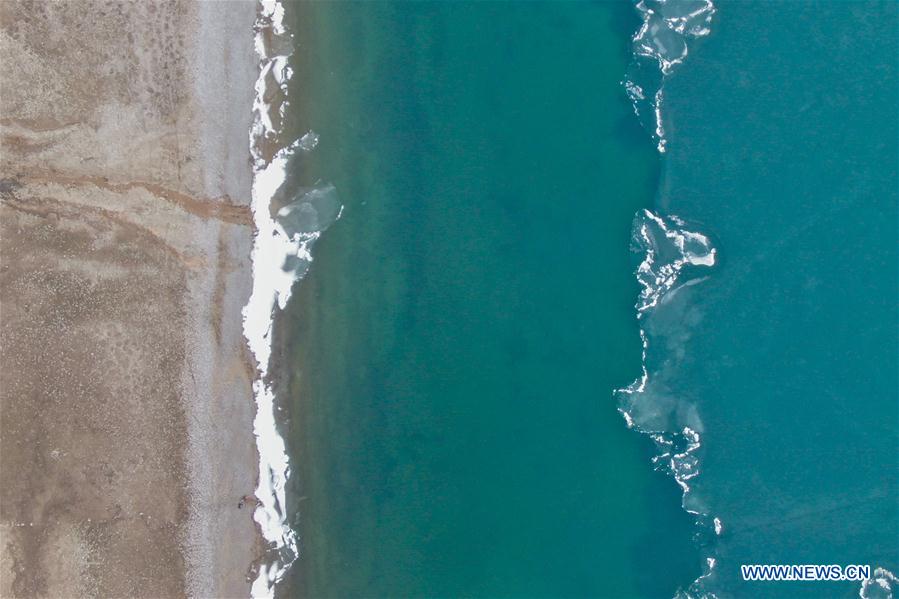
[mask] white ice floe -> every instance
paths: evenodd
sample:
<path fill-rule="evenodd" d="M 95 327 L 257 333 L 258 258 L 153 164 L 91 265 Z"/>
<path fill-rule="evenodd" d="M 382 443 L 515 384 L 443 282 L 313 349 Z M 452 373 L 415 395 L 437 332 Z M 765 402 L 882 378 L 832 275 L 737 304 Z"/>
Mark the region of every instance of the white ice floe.
<path fill-rule="evenodd" d="M 715 266 L 717 251 L 705 235 L 684 228 L 684 222 L 676 216 L 661 217 L 648 210 L 644 210 L 635 217 L 633 228 L 633 242 L 637 251 L 642 251 L 644 256 L 636 272 L 637 279 L 641 286 L 641 291 L 637 305 L 638 314 L 658 305 L 666 295 L 675 290 L 678 283 L 682 278 L 682 271 L 689 266 Z"/>
<path fill-rule="evenodd" d="M 875 569 L 870 578 L 862 582 L 859 592 L 860 599 L 893 599 L 893 587 L 899 583 L 899 578 L 886 568 L 879 567 Z"/>

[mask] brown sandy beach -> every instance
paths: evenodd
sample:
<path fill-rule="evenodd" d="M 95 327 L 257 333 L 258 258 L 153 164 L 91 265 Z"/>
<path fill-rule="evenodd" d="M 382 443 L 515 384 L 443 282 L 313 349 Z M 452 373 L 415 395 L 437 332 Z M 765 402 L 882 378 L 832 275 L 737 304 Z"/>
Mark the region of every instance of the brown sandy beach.
<path fill-rule="evenodd" d="M 238 510 L 239 497 L 253 492 L 257 468 L 252 426 L 254 408 L 250 386 L 254 371 L 241 331 L 241 310 L 250 293 L 249 256 L 253 230 L 249 206 L 252 174 L 248 143 L 256 65 L 251 28 L 256 10 L 253 2 L 189 3 L 83 1 L 59 3 L 3 1 L 0 10 L 0 403 L 0 597 L 142 596 L 247 597 L 247 573 L 259 546 L 250 509 Z"/>

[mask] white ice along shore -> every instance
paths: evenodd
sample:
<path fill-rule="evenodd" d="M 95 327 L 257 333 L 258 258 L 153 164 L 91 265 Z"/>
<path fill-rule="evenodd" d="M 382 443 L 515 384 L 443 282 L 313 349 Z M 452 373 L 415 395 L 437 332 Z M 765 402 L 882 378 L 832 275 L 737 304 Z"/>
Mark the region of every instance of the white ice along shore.
<path fill-rule="evenodd" d="M 634 219 L 632 237 L 633 251 L 642 255 L 642 260 L 636 270 L 636 277 L 642 288 L 636 306 L 642 344 L 642 375 L 630 385 L 616 392 L 619 402 L 619 408 L 629 427 L 648 434 L 655 442 L 660 453 L 653 459 L 654 463 L 672 474 L 685 493 L 690 492 L 688 481 L 698 475 L 698 463 L 694 454 L 700 446 L 701 421 L 691 408 L 651 393 L 648 361 L 651 335 L 646 330 L 646 320 L 654 310 L 669 301 L 679 289 L 699 283 L 706 278 L 688 270 L 710 268 L 716 264 L 717 251 L 705 235 L 687 229 L 686 223 L 676 216 L 661 217 L 648 210 L 642 210 Z M 677 419 L 670 416 L 675 410 L 681 415 Z"/>
<path fill-rule="evenodd" d="M 278 430 L 274 389 L 269 377 L 275 311 L 286 308 L 293 286 L 306 272 L 312 260 L 311 247 L 325 229 L 339 218 L 341 208 L 333 185 L 320 185 L 309 189 L 285 190 L 290 161 L 313 150 L 319 138 L 312 130 L 298 140 L 278 150 L 270 160 L 266 158 L 266 149 L 279 147 L 287 101 L 287 85 L 292 73 L 288 63 L 292 48 L 291 36 L 284 26 L 284 7 L 276 0 L 261 0 L 254 29 L 259 60 L 259 75 L 255 86 L 254 117 L 250 135 L 250 148 L 254 161 L 254 175 L 251 206 L 256 230 L 252 252 L 253 289 L 250 298 L 243 310 L 243 330 L 258 367 L 253 389 L 257 409 L 254 426 L 259 462 L 258 484 L 255 493 L 257 501 L 254 518 L 270 550 L 259 567 L 251 588 L 252 597 L 272 597 L 276 585 L 299 555 L 298 537 L 289 524 L 286 501 L 286 485 L 290 472 L 285 442 Z"/>

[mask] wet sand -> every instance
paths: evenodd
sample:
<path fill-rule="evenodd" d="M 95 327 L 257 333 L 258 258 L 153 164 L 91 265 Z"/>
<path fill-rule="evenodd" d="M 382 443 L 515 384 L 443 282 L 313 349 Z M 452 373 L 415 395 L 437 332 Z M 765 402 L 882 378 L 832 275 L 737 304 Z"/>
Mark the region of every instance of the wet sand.
<path fill-rule="evenodd" d="M 251 508 L 238 509 L 239 498 L 254 491 L 256 473 L 251 386 L 253 366 L 241 332 L 241 309 L 249 296 L 252 219 L 248 206 L 252 173 L 248 142 L 256 67 L 252 33 L 255 5 L 249 2 L 207 3 L 5 2 L 0 5 L 0 419 L 0 593 L 3 597 L 134 596 L 246 597 L 249 592 L 248 572 L 259 549 Z"/>

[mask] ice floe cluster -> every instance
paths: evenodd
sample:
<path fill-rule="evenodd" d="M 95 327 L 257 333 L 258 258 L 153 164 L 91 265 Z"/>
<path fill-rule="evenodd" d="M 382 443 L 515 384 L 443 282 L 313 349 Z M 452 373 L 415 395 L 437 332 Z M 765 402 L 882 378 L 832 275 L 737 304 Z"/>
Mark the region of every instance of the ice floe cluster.
<path fill-rule="evenodd" d="M 624 81 L 625 88 L 632 102 L 637 116 L 654 137 L 659 152 L 666 152 L 667 141 L 663 116 L 664 82 L 688 56 L 690 38 L 706 36 L 711 32 L 711 24 L 715 9 L 711 0 L 640 0 L 636 5 L 643 23 L 633 37 L 634 60 Z"/>
<path fill-rule="evenodd" d="M 694 404 L 672 388 L 683 357 L 682 349 L 690 338 L 689 302 L 672 302 L 680 290 L 706 280 L 708 270 L 717 264 L 717 250 L 709 238 L 677 216 L 662 216 L 645 209 L 635 216 L 632 231 L 632 251 L 641 258 L 635 274 L 641 288 L 636 304 L 642 347 L 642 374 L 632 384 L 616 392 L 618 407 L 629 427 L 648 435 L 655 443 L 656 453 L 652 460 L 655 467 L 671 475 L 683 491 L 683 508 L 695 518 L 698 526 L 697 538 L 702 542 L 721 534 L 724 526 L 718 517 L 711 517 L 691 492 L 690 482 L 701 473 L 699 455 L 703 424 Z M 710 575 L 716 563 L 715 556 L 706 557 L 704 576 L 690 588 L 678 593 L 683 598 L 711 596 L 698 590 L 700 581 Z"/>

